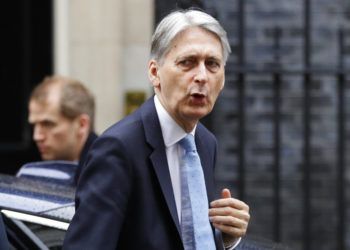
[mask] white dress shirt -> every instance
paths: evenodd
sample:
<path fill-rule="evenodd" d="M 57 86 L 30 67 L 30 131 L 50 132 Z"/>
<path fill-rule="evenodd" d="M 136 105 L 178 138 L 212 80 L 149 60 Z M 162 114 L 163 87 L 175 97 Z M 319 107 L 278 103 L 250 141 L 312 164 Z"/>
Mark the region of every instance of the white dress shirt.
<path fill-rule="evenodd" d="M 166 155 L 170 174 L 175 200 L 178 217 L 181 224 L 181 188 L 180 165 L 179 161 L 184 153 L 183 150 L 179 145 L 178 142 L 188 134 L 175 122 L 175 121 L 169 114 L 162 105 L 156 95 L 154 97 L 154 101 L 162 132 L 164 142 L 166 149 Z M 230 250 L 234 249 L 239 243 L 241 238 L 240 238 L 228 249 Z M 196 126 L 190 133 L 194 136 L 195 132 Z"/>
<path fill-rule="evenodd" d="M 161 128 L 166 149 L 166 153 L 169 169 L 175 200 L 178 216 L 181 224 L 181 187 L 180 166 L 179 159 L 181 159 L 183 153 L 183 149 L 179 146 L 178 142 L 188 134 L 173 120 L 173 119 L 168 113 L 162 105 L 157 97 L 155 95 L 154 99 L 155 105 L 160 123 Z M 191 134 L 194 136 L 195 127 Z"/>

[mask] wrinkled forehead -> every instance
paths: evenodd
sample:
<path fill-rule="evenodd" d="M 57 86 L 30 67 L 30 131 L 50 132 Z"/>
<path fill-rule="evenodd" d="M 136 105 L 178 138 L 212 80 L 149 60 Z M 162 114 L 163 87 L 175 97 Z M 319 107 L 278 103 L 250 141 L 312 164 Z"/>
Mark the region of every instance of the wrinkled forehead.
<path fill-rule="evenodd" d="M 205 52 L 204 49 L 210 51 L 213 56 L 223 59 L 223 49 L 221 41 L 219 37 L 214 33 L 206 29 L 196 26 L 192 26 L 183 30 L 176 35 L 171 41 L 167 49 L 160 60 L 163 61 L 171 51 L 178 51 L 182 50 L 183 51 L 187 50 L 192 51 L 201 41 L 200 45 L 206 46 L 205 48 L 201 46 L 199 52 Z"/>

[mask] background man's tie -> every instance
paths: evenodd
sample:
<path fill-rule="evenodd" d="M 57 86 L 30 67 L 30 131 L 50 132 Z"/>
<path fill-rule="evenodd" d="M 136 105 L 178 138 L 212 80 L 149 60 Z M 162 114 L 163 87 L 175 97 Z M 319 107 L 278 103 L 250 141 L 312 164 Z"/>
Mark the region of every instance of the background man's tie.
<path fill-rule="evenodd" d="M 185 250 L 212 250 L 216 249 L 212 229 L 210 225 L 208 213 L 208 201 L 204 177 L 202 168 L 195 144 L 194 138 L 190 133 L 186 137 L 178 142 L 185 151 L 180 164 L 181 180 L 181 228 L 183 241 Z"/>

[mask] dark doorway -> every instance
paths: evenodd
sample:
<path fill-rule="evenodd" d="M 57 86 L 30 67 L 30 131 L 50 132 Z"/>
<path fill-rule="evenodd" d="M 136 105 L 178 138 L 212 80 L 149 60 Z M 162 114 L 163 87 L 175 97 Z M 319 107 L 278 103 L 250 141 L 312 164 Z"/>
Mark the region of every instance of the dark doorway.
<path fill-rule="evenodd" d="M 0 124 L 0 150 L 1 168 L 0 172 L 14 174 L 22 164 L 28 161 L 38 160 L 39 156 L 31 140 L 31 132 L 27 122 L 27 99 L 31 89 L 37 83 L 45 76 L 52 73 L 52 1 L 42 0 L 29 1 L 25 0 L 16 0 L 12 1 L 3 1 L 0 16 L 3 29 L 0 43 L 2 50 L 2 57 L 0 71 L 1 90 L 0 99 L 0 111 L 2 116 L 2 120 Z"/>

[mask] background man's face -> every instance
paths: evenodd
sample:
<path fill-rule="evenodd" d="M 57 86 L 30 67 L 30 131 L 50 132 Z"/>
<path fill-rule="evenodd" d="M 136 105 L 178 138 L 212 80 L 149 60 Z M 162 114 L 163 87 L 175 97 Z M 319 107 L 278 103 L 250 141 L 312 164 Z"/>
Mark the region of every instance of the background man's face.
<path fill-rule="evenodd" d="M 218 96 L 224 85 L 224 63 L 221 43 L 218 37 L 212 33 L 198 27 L 194 27 L 184 31 L 177 36 L 172 43 L 169 51 L 164 57 L 162 63 L 158 63 L 156 82 L 152 81 L 158 92 L 158 96 L 161 102 L 173 118 L 181 125 L 196 122 L 211 111 Z M 159 86 L 156 86 L 158 82 Z"/>
<path fill-rule="evenodd" d="M 43 160 L 67 160 L 71 161 L 78 160 L 77 158 L 80 154 L 77 154 L 78 147 L 78 119 L 70 120 L 64 117 L 59 110 L 59 103 L 58 96 L 49 95 L 46 103 L 39 103 L 34 100 L 30 101 L 29 106 L 29 122 L 33 127 L 33 138 L 37 145 L 40 153 Z"/>

